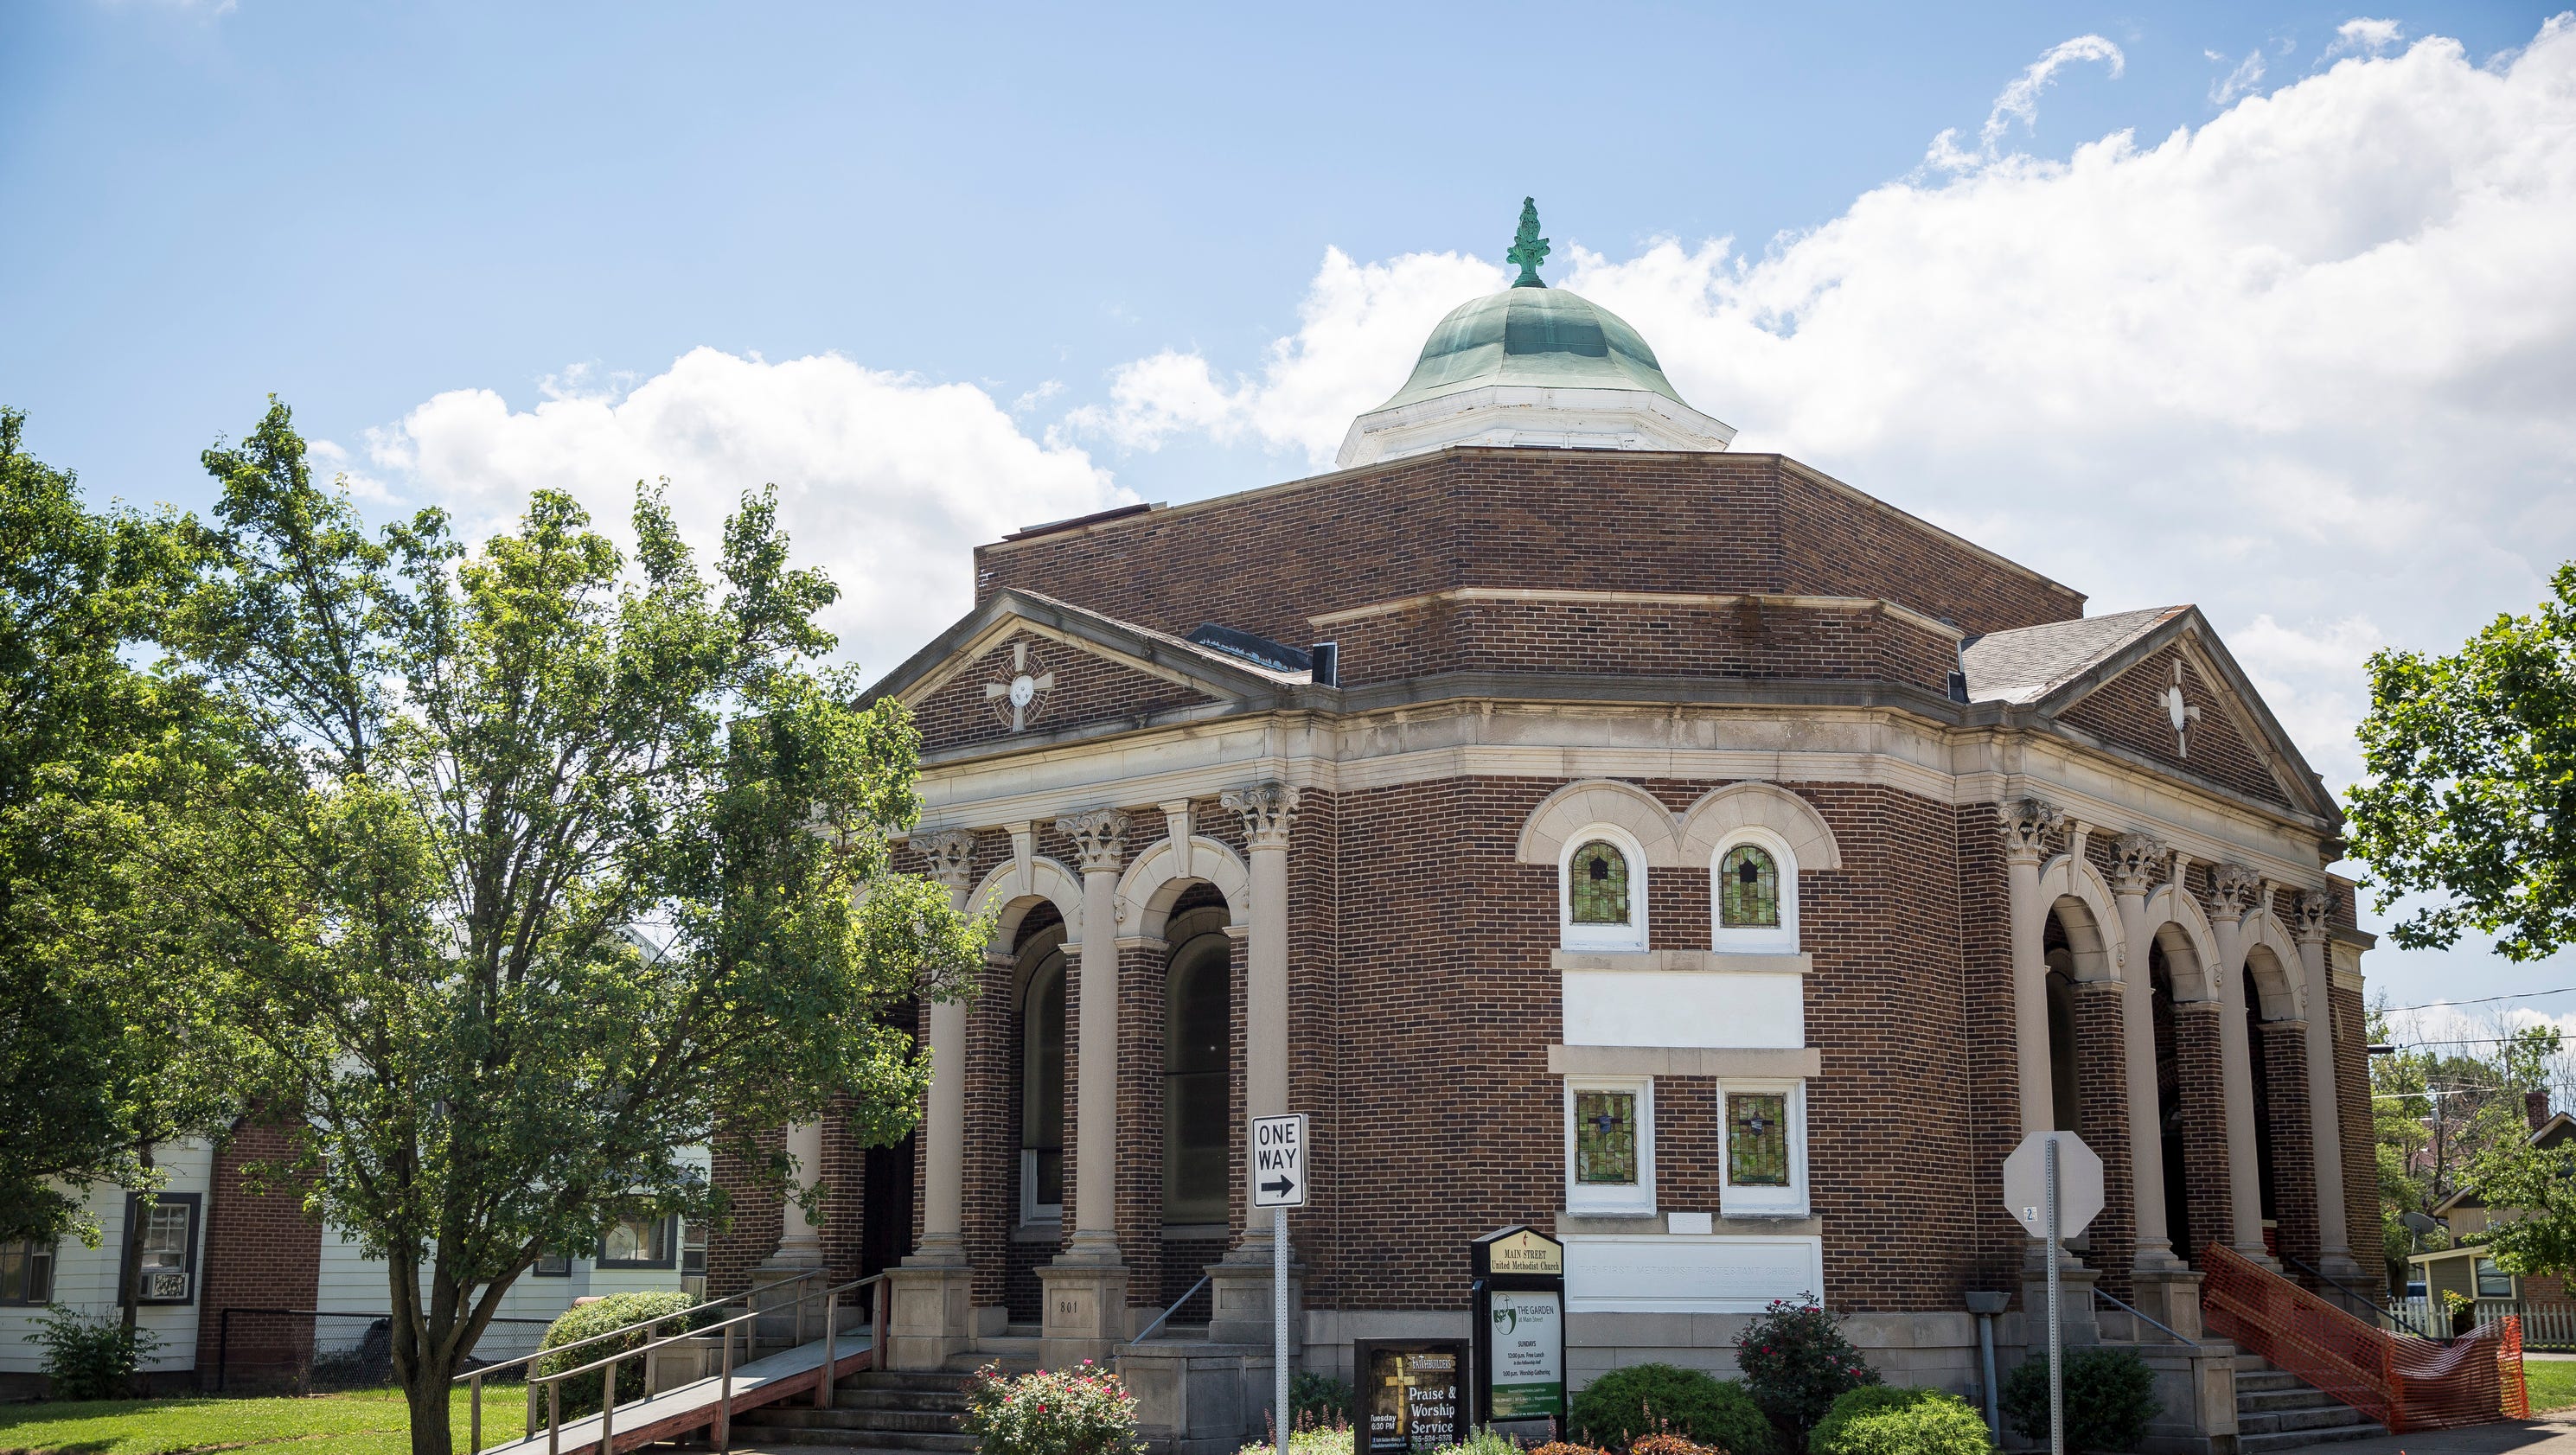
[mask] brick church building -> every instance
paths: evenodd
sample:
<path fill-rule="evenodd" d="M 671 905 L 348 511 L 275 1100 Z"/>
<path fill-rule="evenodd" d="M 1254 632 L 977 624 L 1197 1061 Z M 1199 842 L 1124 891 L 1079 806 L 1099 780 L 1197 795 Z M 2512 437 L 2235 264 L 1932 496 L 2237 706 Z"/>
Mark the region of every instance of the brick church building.
<path fill-rule="evenodd" d="M 1821 1298 L 1890 1379 L 1968 1389 L 1978 1380 L 1971 1293 L 2012 1294 L 1999 1335 L 2017 1358 L 2033 1244 L 2001 1205 L 2000 1162 L 2028 1130 L 2074 1129 L 2107 1165 L 2108 1209 L 2073 1249 L 2074 1339 L 2137 1336 L 2168 1377 L 2167 1435 L 2196 1449 L 2232 1442 L 2231 1363 L 2157 1348 L 2123 1305 L 2196 1335 L 2198 1251 L 2223 1243 L 2306 1279 L 2361 1280 L 2354 1253 L 2377 1248 L 2359 956 L 2338 808 L 2199 611 L 2186 605 L 2087 617 L 2084 595 L 1784 456 L 1730 451 L 1733 430 L 1684 402 L 1629 324 L 1525 270 L 1520 284 L 1449 314 L 1400 393 L 1354 423 L 1334 473 L 1179 506 L 1137 506 L 1024 530 L 975 551 L 973 609 L 878 685 L 915 709 L 925 748 L 917 864 L 995 926 L 980 999 L 923 1011 L 937 1076 L 920 1129 L 902 1149 L 860 1149 L 833 1123 L 782 1132 L 831 1187 L 822 1225 L 751 1203 L 713 1252 L 712 1293 L 772 1266 L 893 1267 L 892 1362 L 923 1369 L 993 1358 L 1116 1360 L 1171 1446 L 1226 1451 L 1260 1425 L 1269 1358 L 1271 1219 L 1248 1208 L 1239 1132 L 1248 1114 L 1309 1113 L 1315 1200 L 1289 1221 L 1301 1365 L 1348 1376 L 1353 1339 L 1465 1334 L 1468 1240 L 1516 1222 L 1564 1240 L 1571 1382 L 1647 1357 L 1728 1370 L 1734 1330 L 1772 1298 Z"/>

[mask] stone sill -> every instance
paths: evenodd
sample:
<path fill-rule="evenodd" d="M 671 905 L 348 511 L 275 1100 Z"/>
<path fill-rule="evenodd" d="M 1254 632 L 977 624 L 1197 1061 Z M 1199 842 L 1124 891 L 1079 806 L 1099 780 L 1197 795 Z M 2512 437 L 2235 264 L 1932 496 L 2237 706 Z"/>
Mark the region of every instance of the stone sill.
<path fill-rule="evenodd" d="M 1623 951 L 1560 949 L 1550 952 L 1551 967 L 1561 972 L 1596 971 L 1725 974 L 1810 974 L 1813 956 L 1805 953 L 1761 953 L 1708 950 L 1669 950 Z"/>

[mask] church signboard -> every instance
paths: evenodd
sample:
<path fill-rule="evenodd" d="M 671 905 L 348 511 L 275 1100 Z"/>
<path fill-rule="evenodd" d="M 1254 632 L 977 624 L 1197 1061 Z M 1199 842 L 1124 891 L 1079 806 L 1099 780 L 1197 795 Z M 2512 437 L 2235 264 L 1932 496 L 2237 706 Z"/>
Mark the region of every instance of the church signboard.
<path fill-rule="evenodd" d="M 1422 1455 L 1460 1442 L 1466 1390 L 1468 1343 L 1456 1340 L 1357 1340 L 1354 1347 L 1356 1455 Z"/>
<path fill-rule="evenodd" d="M 1562 1437 L 1566 1416 L 1564 1329 L 1564 1250 L 1557 1238 L 1517 1225 L 1488 1234 L 1471 1242 L 1471 1299 L 1474 1334 L 1473 1423 L 1494 1426 L 1534 1444 Z"/>

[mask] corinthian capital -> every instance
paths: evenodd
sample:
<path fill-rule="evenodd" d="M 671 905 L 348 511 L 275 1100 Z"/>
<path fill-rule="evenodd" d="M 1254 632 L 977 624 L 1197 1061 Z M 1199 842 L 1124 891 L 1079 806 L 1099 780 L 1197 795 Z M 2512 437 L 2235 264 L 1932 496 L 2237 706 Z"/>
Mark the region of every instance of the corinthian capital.
<path fill-rule="evenodd" d="M 2297 895 L 2295 936 L 2302 943 L 2320 943 L 2327 937 L 2328 921 L 2332 900 L 2330 892 L 2317 890 L 2303 890 Z"/>
<path fill-rule="evenodd" d="M 2121 834 L 2114 842 L 2112 882 L 2115 892 L 2121 894 L 2146 894 L 2158 879 L 2158 870 L 2170 853 L 2166 845 L 2151 836 L 2141 833 Z"/>
<path fill-rule="evenodd" d="M 1060 817 L 1056 824 L 1058 831 L 1075 840 L 1080 852 L 1080 866 L 1085 873 L 1117 871 L 1123 861 L 1125 836 L 1129 821 L 1125 814 L 1113 808 L 1102 807 Z"/>
<path fill-rule="evenodd" d="M 1224 791 L 1220 797 L 1221 806 L 1240 812 L 1243 816 L 1247 841 L 1251 848 L 1285 848 L 1294 814 L 1300 801 L 1299 789 L 1281 782 L 1267 781 L 1244 788 Z"/>
<path fill-rule="evenodd" d="M 2046 836 L 2062 823 L 2062 815 L 2053 806 L 2034 796 L 2005 801 L 1999 805 L 2000 825 L 2008 860 L 2035 862 L 2044 856 Z"/>
<path fill-rule="evenodd" d="M 970 829 L 952 829 L 937 832 L 915 840 L 915 846 L 929 864 L 928 876 L 952 889 L 961 889 L 968 886 L 976 837 Z"/>
<path fill-rule="evenodd" d="M 2214 917 L 2232 921 L 2241 919 L 2257 900 L 2261 891 L 2261 881 L 2254 869 L 2238 864 L 2219 864 L 2212 871 L 2212 903 Z"/>

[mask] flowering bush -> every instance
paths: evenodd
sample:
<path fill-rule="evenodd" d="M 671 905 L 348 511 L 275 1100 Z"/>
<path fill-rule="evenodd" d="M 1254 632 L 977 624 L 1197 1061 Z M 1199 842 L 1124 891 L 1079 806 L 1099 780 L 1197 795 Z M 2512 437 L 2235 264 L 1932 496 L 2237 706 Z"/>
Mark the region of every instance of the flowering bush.
<path fill-rule="evenodd" d="M 1308 1426 L 1292 1431 L 1290 1438 L 1290 1455 L 1353 1455 L 1354 1443 L 1352 1430 L 1346 1420 L 1336 1426 L 1323 1428 Z M 1267 1440 L 1242 1446 L 1237 1455 L 1275 1455 L 1277 1445 Z"/>
<path fill-rule="evenodd" d="M 1565 1441 L 1552 1441 L 1534 1448 L 1529 1455 L 1606 1455 L 1606 1453 L 1593 1447 Z"/>
<path fill-rule="evenodd" d="M 1085 1361 L 1076 1369 L 1007 1376 L 994 1364 L 978 1369 L 966 1387 L 968 1406 L 963 1427 L 978 1439 L 981 1455 L 1141 1455 L 1135 1400 L 1115 1374 Z"/>
<path fill-rule="evenodd" d="M 1747 1328 L 1736 1344 L 1737 1361 L 1750 1394 L 1774 1423 L 1793 1438 L 1794 1446 L 1804 1446 L 1809 1431 L 1828 1414 L 1836 1399 L 1851 1389 L 1879 1383 L 1880 1378 L 1843 1334 L 1833 1316 L 1814 1301 L 1774 1300 Z"/>
<path fill-rule="evenodd" d="M 1720 1447 L 1704 1446 L 1679 1435 L 1668 1433 L 1657 1433 L 1638 1438 L 1629 1447 L 1628 1455 L 1729 1455 Z"/>

